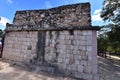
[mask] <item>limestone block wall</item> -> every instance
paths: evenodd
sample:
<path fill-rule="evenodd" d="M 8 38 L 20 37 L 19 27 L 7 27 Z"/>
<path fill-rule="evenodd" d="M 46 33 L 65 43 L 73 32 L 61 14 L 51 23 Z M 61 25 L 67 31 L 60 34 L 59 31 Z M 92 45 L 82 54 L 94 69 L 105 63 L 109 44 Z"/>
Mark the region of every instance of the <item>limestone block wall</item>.
<path fill-rule="evenodd" d="M 10 32 L 6 33 L 4 46 L 5 46 L 3 52 L 3 58 L 12 60 L 16 61 L 25 62 L 29 61 L 31 58 L 32 60 L 35 55 L 36 57 L 36 46 L 38 38 L 37 33 L 39 32 L 32 31 L 34 32 L 24 31 L 17 31 L 13 32 Z"/>
<path fill-rule="evenodd" d="M 67 75 L 70 75 L 79 78 L 83 78 L 89 80 L 97 80 L 97 51 L 96 31 L 92 30 L 64 30 L 62 31 L 42 31 L 42 33 L 41 33 L 37 31 L 19 31 L 9 32 L 7 33 L 5 38 L 5 42 L 3 54 L 3 58 L 16 61 L 23 62 L 28 62 L 28 63 L 35 58 L 36 58 L 40 59 L 38 63 L 41 61 L 41 57 L 45 58 L 43 63 L 46 63 L 57 66 L 59 70 Z M 42 34 L 45 33 L 45 41 L 42 41 L 46 43 L 43 45 L 39 45 L 43 48 L 44 52 L 43 50 L 44 55 L 42 55 L 40 47 L 38 47 L 39 37 L 41 41 L 42 37 L 38 34 Z"/>
<path fill-rule="evenodd" d="M 90 8 L 90 4 L 88 3 L 77 3 L 79 4 L 67 5 L 58 7 L 50 9 L 37 10 L 33 10 L 17 11 L 14 18 L 13 23 L 14 24 L 7 24 L 6 29 L 5 43 L 3 51 L 3 58 L 16 61 L 32 63 L 33 64 L 39 64 L 43 66 L 47 66 L 54 67 L 56 71 L 57 70 L 62 72 L 66 75 L 67 75 L 79 78 L 83 78 L 87 80 L 98 80 L 97 73 L 97 41 L 96 30 L 100 30 L 98 29 L 100 28 L 91 26 Z"/>
<path fill-rule="evenodd" d="M 63 72 L 64 72 L 68 75 L 69 74 L 77 77 L 82 78 L 89 80 L 95 80 L 92 78 L 96 77 L 97 71 L 97 54 L 96 49 L 97 51 L 96 45 L 97 47 L 96 41 L 96 37 L 94 37 L 96 33 L 96 31 L 84 30 L 77 30 L 69 31 L 65 30 L 67 31 L 47 31 L 46 34 L 45 52 L 45 61 L 47 61 L 49 63 L 58 65 L 59 69 Z"/>

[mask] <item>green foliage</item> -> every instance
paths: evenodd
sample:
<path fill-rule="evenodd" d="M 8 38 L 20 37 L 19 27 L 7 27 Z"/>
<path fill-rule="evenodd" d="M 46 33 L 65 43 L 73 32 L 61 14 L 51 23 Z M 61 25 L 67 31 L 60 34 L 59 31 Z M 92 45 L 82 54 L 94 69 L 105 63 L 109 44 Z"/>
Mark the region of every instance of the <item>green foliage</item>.
<path fill-rule="evenodd" d="M 109 24 L 101 27 L 103 28 L 100 30 L 104 30 L 102 31 L 98 31 L 102 33 L 98 35 L 98 48 L 99 48 L 102 50 L 107 51 L 105 50 L 110 51 L 116 53 L 120 53 L 120 0 L 104 0 L 103 5 L 102 11 L 101 13 L 101 17 L 102 17 L 104 21 L 108 21 L 111 23 Z M 107 29 L 109 31 L 104 31 Z M 103 49 L 101 49 L 102 46 Z"/>
<path fill-rule="evenodd" d="M 107 20 L 111 22 L 116 25 L 120 26 L 120 0 L 104 0 L 103 6 L 101 14 L 101 17 L 104 18 L 102 19 L 106 21 Z"/>
<path fill-rule="evenodd" d="M 120 29 L 118 28 L 119 29 L 112 28 L 112 30 L 107 33 L 109 40 L 109 45 L 111 48 L 115 53 L 120 52 Z"/>
<path fill-rule="evenodd" d="M 101 51 L 107 51 L 107 47 L 108 45 L 107 40 L 108 42 L 108 35 L 107 37 L 105 28 L 101 28 L 101 30 L 99 32 L 97 40 L 98 38 L 97 42 L 98 40 L 98 50 Z"/>
<path fill-rule="evenodd" d="M 108 51 L 116 53 L 120 53 L 120 29 L 119 28 L 115 28 L 113 27 L 115 26 L 111 27 L 111 30 L 109 27 L 109 29 L 105 27 L 104 27 L 99 31 L 98 38 L 98 50 L 101 51 Z"/>
<path fill-rule="evenodd" d="M 3 38 L 4 36 L 4 30 L 3 32 L 0 28 L 0 38 Z"/>

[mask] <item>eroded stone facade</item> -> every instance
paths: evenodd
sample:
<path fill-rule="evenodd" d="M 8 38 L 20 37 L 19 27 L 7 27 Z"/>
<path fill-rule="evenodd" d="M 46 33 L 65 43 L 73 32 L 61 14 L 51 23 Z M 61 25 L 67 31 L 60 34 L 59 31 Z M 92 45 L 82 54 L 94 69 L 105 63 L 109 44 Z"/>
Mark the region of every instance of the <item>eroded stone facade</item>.
<path fill-rule="evenodd" d="M 79 78 L 83 78 L 87 80 L 98 80 L 97 73 L 97 45 L 96 32 L 99 28 L 91 26 L 90 15 L 90 4 L 88 3 L 79 3 L 81 4 L 76 4 L 63 6 L 55 8 L 42 10 L 36 10 L 18 11 L 16 12 L 13 24 L 7 24 L 6 31 L 5 42 L 3 54 L 3 58 L 21 62 L 25 62 L 33 64 L 37 64 L 45 66 L 51 66 L 57 69 L 55 70 L 63 73 L 63 74 Z"/>
<path fill-rule="evenodd" d="M 81 77 L 89 80 L 93 80 L 94 73 L 95 74 L 97 74 L 97 58 L 96 44 L 96 33 L 95 31 L 85 30 L 81 31 L 77 30 L 71 31 L 72 30 L 68 31 L 67 30 L 65 31 L 47 31 L 46 35 L 45 54 L 45 59 L 48 63 L 53 64 L 57 64 L 60 70 L 65 71 L 66 74 L 70 74 L 72 75 L 80 78 Z"/>
<path fill-rule="evenodd" d="M 10 32 L 6 34 L 5 39 L 5 43 L 4 47 L 5 46 L 4 48 L 3 57 L 6 57 L 4 58 L 16 61 L 27 61 L 31 59 L 33 59 L 33 58 L 35 55 L 36 51 L 37 37 L 38 37 L 37 34 L 39 32 L 33 32 L 35 31 L 31 32 L 24 31 L 20 32 L 14 31 L 16 32 Z"/>

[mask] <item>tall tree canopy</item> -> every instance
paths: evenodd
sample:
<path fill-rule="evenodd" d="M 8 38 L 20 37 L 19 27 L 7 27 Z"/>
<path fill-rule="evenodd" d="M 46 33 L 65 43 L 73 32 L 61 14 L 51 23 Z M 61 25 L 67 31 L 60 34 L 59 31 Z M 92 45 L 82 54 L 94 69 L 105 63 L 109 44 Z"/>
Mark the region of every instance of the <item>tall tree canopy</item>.
<path fill-rule="evenodd" d="M 5 32 L 0 29 L 0 38 L 3 38 L 5 33 Z"/>
<path fill-rule="evenodd" d="M 104 18 L 102 19 L 106 21 L 107 20 L 118 26 L 120 26 L 120 0 L 104 0 L 103 5 L 102 12 L 101 13 L 101 17 Z"/>
<path fill-rule="evenodd" d="M 101 16 L 104 21 L 108 21 L 111 23 L 107 25 L 104 25 L 102 29 L 104 30 L 105 29 L 109 30 L 107 32 L 106 30 L 104 34 L 102 30 L 101 32 L 103 33 L 99 35 L 98 36 L 98 48 L 102 50 L 110 51 L 116 53 L 120 53 L 120 0 L 104 0 L 103 5 L 102 11 L 101 12 Z"/>

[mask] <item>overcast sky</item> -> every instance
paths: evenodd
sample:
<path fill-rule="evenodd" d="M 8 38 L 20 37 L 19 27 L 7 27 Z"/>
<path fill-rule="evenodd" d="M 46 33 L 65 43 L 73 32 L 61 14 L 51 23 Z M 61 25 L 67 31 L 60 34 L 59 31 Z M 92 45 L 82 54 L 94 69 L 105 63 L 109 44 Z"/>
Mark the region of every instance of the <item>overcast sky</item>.
<path fill-rule="evenodd" d="M 45 9 L 59 6 L 69 4 L 82 3 L 86 2 L 90 2 L 91 6 L 91 14 L 92 24 L 93 26 L 100 25 L 98 26 L 105 24 L 100 17 L 100 12 L 102 8 L 102 6 L 103 0 L 0 0 L 0 18 L 1 16 L 0 21 L 0 29 L 3 29 L 4 31 L 6 23 L 9 22 L 7 23 L 12 23 L 14 16 L 15 12 L 19 10 L 25 10 L 40 9 Z"/>

